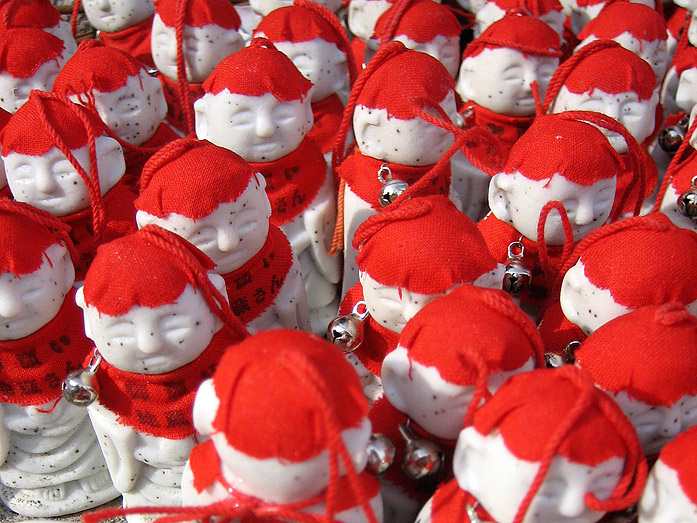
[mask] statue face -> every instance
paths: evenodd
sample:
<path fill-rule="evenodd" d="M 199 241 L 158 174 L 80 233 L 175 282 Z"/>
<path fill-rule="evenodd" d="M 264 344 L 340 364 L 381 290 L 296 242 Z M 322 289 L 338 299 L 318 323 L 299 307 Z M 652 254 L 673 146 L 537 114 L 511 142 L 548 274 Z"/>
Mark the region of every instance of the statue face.
<path fill-rule="evenodd" d="M 213 24 L 195 27 L 184 24 L 183 41 L 183 49 L 186 66 L 187 82 L 196 84 L 202 83 L 212 72 L 221 60 L 242 48 L 244 43 L 239 32 Z M 177 81 L 177 43 L 174 28 L 166 26 L 157 14 L 153 19 L 152 39 L 152 54 L 154 63 L 160 72 L 172 80 Z"/>
<path fill-rule="evenodd" d="M 217 209 L 207 216 L 201 219 L 194 220 L 178 214 L 172 214 L 161 219 L 138 210 L 137 220 L 140 227 L 153 223 L 178 234 L 196 246 L 212 259 L 216 264 L 215 272 L 219 274 L 227 274 L 239 268 L 254 257 L 263 246 L 267 238 L 271 211 L 269 200 L 265 192 L 265 183 L 262 175 L 255 175 L 243 193 L 233 202 L 221 203 Z"/>
<path fill-rule="evenodd" d="M 456 90 L 464 100 L 470 100 L 496 113 L 514 116 L 531 116 L 535 114 L 535 105 L 531 83 L 537 82 L 541 100 L 544 99 L 548 84 L 559 63 L 559 58 L 533 55 L 525 55 L 517 50 L 509 48 L 487 48 L 477 55 L 465 59 L 462 63 L 457 81 Z"/>
<path fill-rule="evenodd" d="M 73 56 L 77 49 L 78 44 L 72 34 L 70 23 L 61 19 L 58 25 L 48 28 L 44 28 L 43 30 L 50 34 L 57 37 L 63 41 L 65 48 L 63 52 L 67 54 L 66 60 Z"/>
<path fill-rule="evenodd" d="M 208 306 L 200 291 L 197 291 L 188 283 L 179 298 L 173 303 L 152 308 L 141 306 L 134 306 L 126 314 L 113 316 L 99 312 L 94 306 L 86 306 L 80 292 L 77 301 L 84 311 L 86 331 L 105 360 L 120 370 L 141 374 L 160 374 L 172 371 L 193 361 L 206 349 L 213 336 L 221 326 L 221 322 Z"/>
<path fill-rule="evenodd" d="M 27 155 L 11 152 L 5 156 L 5 166 L 8 183 L 15 199 L 51 213 L 59 217 L 69 215 L 86 208 L 91 204 L 87 187 L 75 168 L 61 151 L 55 146 L 41 156 Z M 95 140 L 101 191 L 103 195 L 118 182 L 125 171 L 125 163 L 121 146 L 113 139 L 102 135 Z M 71 151 L 81 166 L 91 176 L 88 145 Z"/>
<path fill-rule="evenodd" d="M 474 385 L 466 386 L 452 384 L 443 379 L 435 367 L 428 367 L 410 359 L 408 350 L 398 345 L 397 349 L 387 355 L 382 364 L 381 378 L 385 395 L 393 406 L 410 417 L 424 429 L 436 437 L 455 440 L 462 428 L 466 412 L 475 391 Z M 487 387 L 492 394 L 497 390 L 506 378 L 514 374 L 534 369 L 534 362 L 531 357 L 521 368 L 512 371 L 492 373 L 488 378 Z M 453 355 L 453 365 L 458 365 L 457 355 Z"/>
<path fill-rule="evenodd" d="M 613 297 L 609 289 L 602 289 L 593 284 L 585 275 L 583 261 L 579 260 L 572 268 L 568 270 L 563 280 L 560 295 L 560 303 L 562 311 L 568 320 L 575 324 L 588 336 L 598 328 L 616 317 L 629 313 L 632 309 L 617 303 Z"/>
<path fill-rule="evenodd" d="M 441 62 L 454 79 L 457 75 L 458 69 L 460 65 L 460 57 L 459 36 L 451 36 L 437 35 L 433 40 L 426 42 L 417 42 L 404 35 L 398 35 L 393 39 L 403 43 L 408 48 L 428 54 Z"/>
<path fill-rule="evenodd" d="M 18 276 L 8 271 L 0 274 L 0 340 L 17 340 L 29 336 L 49 323 L 58 313 L 74 281 L 74 268 L 66 247 L 61 244 L 56 243 L 46 249 L 42 263 L 34 272 Z"/>
<path fill-rule="evenodd" d="M 638 509 L 639 517 L 643 523 L 658 523 L 663 522 L 678 523 L 682 521 L 689 521 L 697 512 L 697 507 L 686 495 L 680 484 L 677 471 L 666 465 L 660 458 L 652 468 L 647 480 L 646 486 L 639 502 Z"/>
<path fill-rule="evenodd" d="M 393 117 L 385 110 L 356 105 L 353 117 L 353 128 L 360 153 L 388 162 L 414 166 L 424 166 L 436 163 L 455 141 L 451 133 L 418 117 L 404 120 Z M 453 121 L 457 114 L 454 92 L 450 91 L 440 105 Z M 434 111 L 424 110 L 434 115 Z"/>
<path fill-rule="evenodd" d="M 136 25 L 153 15 L 155 11 L 154 0 L 82 0 L 82 6 L 87 17 L 90 23 L 95 29 L 109 33 L 117 32 Z"/>
<path fill-rule="evenodd" d="M 162 85 L 158 79 L 150 76 L 143 68 L 138 75 L 129 76 L 125 85 L 111 92 L 92 91 L 96 108 L 102 121 L 121 139 L 137 146 L 141 146 L 151 139 L 166 116 L 167 110 L 167 105 L 164 97 Z"/>
<path fill-rule="evenodd" d="M 511 523 L 532 482 L 541 463 L 519 459 L 508 450 L 502 436 L 495 431 L 485 437 L 473 427 L 468 427 L 460 432 L 453 462 L 454 473 L 460 487 L 474 495 L 495 520 L 502 523 Z M 624 463 L 622 458 L 614 457 L 593 467 L 584 464 L 572 462 L 559 454 L 552 458 L 549 469 L 527 512 L 524 522 L 543 521 L 592 523 L 600 519 L 604 513 L 590 510 L 584 502 L 585 493 L 593 493 L 601 500 L 607 499 L 621 479 Z"/>
<path fill-rule="evenodd" d="M 22 105 L 27 102 L 29 95 L 32 90 L 37 90 L 50 92 L 56 78 L 62 67 L 69 57 L 65 51 L 62 56 L 47 61 L 40 65 L 33 75 L 27 78 L 16 78 L 6 71 L 0 71 L 0 107 L 6 111 L 14 114 Z"/>
<path fill-rule="evenodd" d="M 313 124 L 313 117 L 309 97 L 282 103 L 270 93 L 259 96 L 249 96 L 229 92 L 225 89 L 216 95 L 208 94 L 195 102 L 196 122 L 196 134 L 199 139 L 205 139 L 219 146 L 224 147 L 238 154 L 249 162 L 270 162 L 283 157 L 292 152 L 298 147 Z"/>
<path fill-rule="evenodd" d="M 571 27 L 572 32 L 576 35 L 578 35 L 588 22 L 598 16 L 603 7 L 606 5 L 605 2 L 600 2 L 593 4 L 580 6 L 577 0 L 560 0 L 563 9 L 562 10 L 564 14 L 570 17 Z"/>
<path fill-rule="evenodd" d="M 572 227 L 574 243 L 605 223 L 613 206 L 616 188 L 616 177 L 600 180 L 588 186 L 575 183 L 556 173 L 551 179 L 541 180 L 530 180 L 517 171 L 510 173 L 499 173 L 493 177 L 489 187 L 489 204 L 493 213 L 497 218 L 510 224 L 524 236 L 533 241 L 538 241 L 537 230 L 540 213 L 545 205 L 551 201 L 562 202 Z M 549 214 L 545 227 L 545 241 L 550 245 L 564 245 L 564 235 L 561 217 L 554 211 Z"/>
<path fill-rule="evenodd" d="M 348 15 L 348 27 L 351 33 L 358 38 L 364 41 L 369 40 L 373 35 L 376 23 L 380 16 L 393 5 L 386 0 L 351 0 L 349 4 Z"/>
<path fill-rule="evenodd" d="M 693 67 L 682 72 L 679 78 L 678 85 L 675 97 L 675 101 L 679 108 L 689 113 L 691 112 L 693 107 L 697 104 L 697 67 Z"/>

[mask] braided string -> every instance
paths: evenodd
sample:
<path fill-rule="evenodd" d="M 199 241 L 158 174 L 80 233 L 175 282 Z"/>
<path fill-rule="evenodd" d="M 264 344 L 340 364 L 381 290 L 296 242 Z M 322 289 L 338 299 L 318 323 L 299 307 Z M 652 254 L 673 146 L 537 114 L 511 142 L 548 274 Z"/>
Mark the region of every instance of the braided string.
<path fill-rule="evenodd" d="M 473 395 L 467 408 L 463 422 L 463 429 L 472 425 L 473 417 L 475 412 L 483 401 L 487 401 L 492 396 L 487 386 L 488 378 L 490 373 L 489 368 L 481 352 L 470 346 L 465 346 L 459 345 L 456 349 L 456 355 L 461 362 L 466 365 L 473 365 L 476 370 L 475 390 Z"/>
<path fill-rule="evenodd" d="M 379 48 L 383 47 L 389 42 L 393 40 L 398 26 L 405 13 L 415 0 L 396 0 L 387 13 L 388 19 L 384 30 L 381 34 L 377 35 L 380 40 Z"/>
<path fill-rule="evenodd" d="M 552 267 L 548 252 L 548 247 L 545 238 L 545 228 L 546 222 L 552 210 L 556 210 L 560 216 L 565 237 L 562 254 L 562 261 L 566 260 L 571 254 L 573 247 L 573 230 L 565 209 L 562 203 L 557 201 L 550 201 L 545 204 L 541 211 L 538 219 L 537 234 L 537 240 L 539 247 L 540 262 L 544 272 L 549 275 L 553 274 Z"/>
<path fill-rule="evenodd" d="M 194 137 L 187 137 L 175 140 L 158 148 L 162 153 L 157 155 L 153 155 L 144 166 L 141 173 L 140 184 L 140 192 L 142 195 L 149 185 L 154 175 L 173 159 L 182 157 L 188 151 L 194 149 L 204 144 Z"/>
<path fill-rule="evenodd" d="M 193 105 L 191 101 L 191 95 L 187 78 L 184 52 L 183 35 L 185 22 L 186 8 L 188 0 L 178 0 L 176 6 L 175 31 L 175 35 L 177 47 L 177 55 L 176 59 L 177 67 L 177 84 L 180 104 L 185 117 L 185 122 L 188 136 L 195 134 Z"/>
<path fill-rule="evenodd" d="M 71 14 L 71 19 L 70 23 L 71 31 L 73 38 L 76 38 L 77 34 L 77 20 L 80 8 L 81 0 L 73 0 L 73 6 Z"/>

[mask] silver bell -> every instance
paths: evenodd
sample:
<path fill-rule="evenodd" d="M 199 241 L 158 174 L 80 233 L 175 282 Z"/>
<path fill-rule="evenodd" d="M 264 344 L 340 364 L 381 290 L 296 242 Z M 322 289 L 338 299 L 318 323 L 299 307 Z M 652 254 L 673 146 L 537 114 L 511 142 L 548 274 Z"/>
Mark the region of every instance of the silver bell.
<path fill-rule="evenodd" d="M 444 454 L 442 448 L 437 444 L 427 439 L 417 438 L 413 431 L 405 424 L 400 424 L 398 428 L 402 436 L 406 443 L 402 464 L 403 471 L 411 478 L 415 480 L 419 480 L 427 478 L 431 478 L 438 474 L 442 468 L 444 461 Z"/>
<path fill-rule="evenodd" d="M 561 354 L 550 352 L 544 352 L 545 366 L 548 368 L 558 368 L 568 364 L 575 364 L 575 350 L 582 344 L 578 341 L 571 341 L 564 349 Z"/>
<path fill-rule="evenodd" d="M 522 292 L 528 288 L 532 280 L 532 271 L 522 262 L 524 254 L 524 247 L 522 241 L 519 240 L 511 243 L 508 247 L 508 259 L 505 268 L 503 280 L 502 289 L 512 295 Z"/>
<path fill-rule="evenodd" d="M 79 407 L 87 407 L 93 403 L 97 398 L 97 392 L 92 384 L 92 380 L 98 369 L 101 360 L 101 356 L 96 350 L 91 359 L 87 368 L 74 371 L 68 374 L 62 383 L 62 390 L 64 398 L 70 403 Z"/>
<path fill-rule="evenodd" d="M 697 175 L 691 179 L 691 186 L 690 190 L 680 195 L 677 201 L 678 211 L 684 216 L 693 220 L 697 220 Z"/>
<path fill-rule="evenodd" d="M 361 344 L 363 340 L 363 323 L 369 315 L 366 303 L 361 300 L 356 303 L 349 315 L 339 316 L 330 322 L 327 329 L 327 339 L 345 353 L 350 353 L 356 350 Z"/>
<path fill-rule="evenodd" d="M 680 146 L 685 137 L 689 125 L 689 121 L 687 117 L 683 117 L 676 125 L 665 127 L 659 132 L 658 141 L 661 148 L 667 153 L 674 154 Z"/>
<path fill-rule="evenodd" d="M 401 180 L 393 180 L 391 171 L 387 164 L 383 163 L 378 171 L 377 175 L 378 179 L 382 185 L 379 195 L 380 206 L 385 207 L 392 203 L 408 189 L 408 184 Z"/>
<path fill-rule="evenodd" d="M 367 459 L 366 470 L 371 474 L 376 476 L 383 473 L 393 464 L 396 452 L 396 448 L 390 439 L 382 434 L 372 434 L 368 442 L 367 449 Z"/>

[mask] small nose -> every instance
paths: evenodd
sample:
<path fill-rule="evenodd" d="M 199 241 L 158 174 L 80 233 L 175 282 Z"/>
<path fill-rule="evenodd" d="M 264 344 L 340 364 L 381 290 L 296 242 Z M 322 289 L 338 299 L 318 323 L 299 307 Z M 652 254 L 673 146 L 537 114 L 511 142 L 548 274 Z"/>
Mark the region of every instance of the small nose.
<path fill-rule="evenodd" d="M 576 225 L 587 225 L 591 223 L 593 219 L 594 215 L 593 208 L 593 201 L 579 201 L 577 209 L 574 217 L 574 221 Z"/>
<path fill-rule="evenodd" d="M 98 4 L 99 9 L 102 11 L 106 12 L 110 11 L 111 4 L 110 0 L 100 0 Z"/>
<path fill-rule="evenodd" d="M 402 297 L 403 307 L 402 307 L 404 319 L 408 322 L 412 318 L 423 308 L 424 304 L 421 300 L 414 298 L 409 292 L 402 290 L 403 295 Z"/>
<path fill-rule="evenodd" d="M 177 60 L 177 42 L 176 38 L 172 38 L 167 47 L 167 49 L 168 55 L 170 60 L 175 61 Z"/>
<path fill-rule="evenodd" d="M 238 245 L 240 241 L 239 237 L 234 229 L 226 230 L 221 229 L 218 233 L 218 247 L 220 251 L 225 252 L 230 252 Z"/>
<path fill-rule="evenodd" d="M 21 312 L 22 306 L 21 297 L 13 285 L 3 285 L 0 289 L 0 316 L 4 318 L 14 318 Z"/>
<path fill-rule="evenodd" d="M 575 267 L 570 270 L 566 273 L 565 279 L 571 289 L 577 292 L 581 292 L 583 288 L 584 284 L 584 279 L 583 274 L 581 268 Z"/>
<path fill-rule="evenodd" d="M 607 116 L 616 120 L 619 121 L 621 113 L 620 106 L 617 104 L 606 104 L 603 112 Z"/>
<path fill-rule="evenodd" d="M 559 505 L 559 513 L 565 517 L 574 518 L 579 516 L 585 511 L 585 505 L 584 498 L 585 494 L 582 489 L 578 489 L 567 487 L 562 494 Z"/>
<path fill-rule="evenodd" d="M 275 128 L 274 123 L 269 113 L 265 111 L 261 111 L 257 114 L 256 125 L 256 130 L 257 136 L 264 138 L 271 137 L 274 133 Z"/>
<path fill-rule="evenodd" d="M 49 170 L 45 170 L 41 169 L 36 171 L 36 186 L 39 191 L 46 194 L 52 193 L 56 188 L 57 186 L 55 178 Z"/>
<path fill-rule="evenodd" d="M 139 326 L 137 339 L 139 350 L 144 353 L 151 354 L 158 352 L 162 347 L 163 341 L 159 332 L 158 329 L 154 328 L 149 325 L 145 325 L 140 327 Z"/>

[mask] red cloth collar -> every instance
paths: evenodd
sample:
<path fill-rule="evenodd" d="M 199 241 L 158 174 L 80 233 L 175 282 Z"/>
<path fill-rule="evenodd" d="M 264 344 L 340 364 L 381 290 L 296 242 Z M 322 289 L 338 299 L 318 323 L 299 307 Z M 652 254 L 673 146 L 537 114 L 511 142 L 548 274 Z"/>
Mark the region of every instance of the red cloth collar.
<path fill-rule="evenodd" d="M 231 307 L 234 313 L 246 324 L 258 317 L 273 303 L 281 288 L 293 262 L 291 245 L 283 233 L 277 226 L 270 225 L 266 242 L 259 252 L 250 260 L 240 268 L 230 273 L 222 275 L 225 280 Z"/>
<path fill-rule="evenodd" d="M 186 122 L 186 118 L 182 110 L 182 105 L 179 98 L 178 83 L 174 81 L 162 74 L 157 74 L 163 86 L 164 95 L 168 106 L 167 121 L 175 128 L 183 133 L 187 134 Z M 202 84 L 193 84 L 188 84 L 190 93 L 190 100 L 192 104 L 205 94 Z"/>
<path fill-rule="evenodd" d="M 195 434 L 192 417 L 193 402 L 200 383 L 212 376 L 220 359 L 229 346 L 238 343 L 224 326 L 214 336 L 208 346 L 200 356 L 192 362 L 168 373 L 155 375 L 146 375 L 122 371 L 109 364 L 106 360 L 102 360 L 95 377 L 95 387 L 98 391 L 100 404 L 117 415 L 119 423 L 132 427 L 144 434 L 176 440 L 185 438 Z"/>
<path fill-rule="evenodd" d="M 486 108 L 471 101 L 467 101 L 460 111 L 464 118 L 466 128 L 479 127 L 485 128 L 500 140 L 505 152 L 506 156 L 515 142 L 525 133 L 534 120 L 535 116 L 524 117 L 510 116 L 496 113 Z"/>
<path fill-rule="evenodd" d="M 372 208 L 378 211 L 382 210 L 379 200 L 379 195 L 382 185 L 378 179 L 377 174 L 380 168 L 384 163 L 391 170 L 393 179 L 404 181 L 411 186 L 429 171 L 433 165 L 415 167 L 392 163 L 388 163 L 362 154 L 356 149 L 353 154 L 347 157 L 337 169 L 338 175 L 345 181 L 352 191 L 364 201 L 370 204 Z M 449 197 L 451 176 L 449 162 L 440 174 L 434 177 L 430 186 L 421 191 L 418 196 L 438 194 Z"/>
<path fill-rule="evenodd" d="M 135 25 L 120 31 L 110 33 L 101 31 L 98 32 L 98 38 L 107 45 L 118 49 L 135 58 L 147 67 L 151 68 L 155 67 L 151 52 L 151 39 L 152 27 L 154 15 Z"/>
<path fill-rule="evenodd" d="M 327 166 L 319 146 L 313 141 L 306 137 L 294 151 L 283 157 L 271 162 L 249 163 L 252 167 L 263 175 L 267 183 L 266 191 L 272 206 L 271 224 L 278 226 L 288 223 L 310 206 L 325 180 L 327 173 Z"/>
<path fill-rule="evenodd" d="M 461 489 L 455 479 L 439 487 L 433 498 L 431 508 L 431 519 L 432 523 L 449 523 L 456 522 L 468 523 L 472 521 L 468 515 L 467 508 L 470 507 L 475 508 L 477 516 L 482 522 L 491 523 L 496 523 L 492 517 L 478 504 L 476 499 L 468 492 Z"/>
<path fill-rule="evenodd" d="M 101 243 L 105 243 L 137 231 L 137 225 L 135 221 L 135 215 L 136 211 L 133 203 L 136 196 L 128 187 L 122 179 L 103 196 L 103 200 L 106 219 Z M 65 223 L 71 226 L 70 236 L 76 248 L 79 258 L 76 263 L 75 268 L 77 281 L 83 280 L 87 270 L 95 255 L 98 246 L 95 241 L 91 206 L 74 214 L 59 218 Z"/>
<path fill-rule="evenodd" d="M 124 175 L 125 182 L 136 194 L 139 190 L 139 182 L 143 167 L 154 153 L 153 151 L 144 151 L 143 148 L 160 148 L 169 143 L 179 138 L 169 125 L 164 122 L 160 124 L 155 133 L 148 141 L 138 148 L 134 149 L 129 149 L 124 146 L 124 156 L 126 164 L 126 171 Z"/>
<path fill-rule="evenodd" d="M 18 404 L 22 406 L 39 405 L 62 397 L 61 384 L 64 377 L 70 372 L 79 368 L 93 346 L 84 334 L 82 312 L 75 303 L 75 289 L 71 289 L 57 315 L 46 325 L 34 333 L 22 339 L 0 342 L 0 394 L 3 402 Z"/>
<path fill-rule="evenodd" d="M 343 115 L 344 107 L 338 95 L 334 94 L 324 99 L 311 104 L 314 117 L 314 123 L 307 136 L 313 140 L 320 148 L 323 154 L 332 151 Z"/>
<path fill-rule="evenodd" d="M 369 315 L 368 318 L 364 321 L 363 342 L 355 352 L 355 354 L 368 370 L 380 378 L 381 374 L 381 369 L 382 363 L 385 357 L 396 348 L 399 342 L 400 335 L 382 326 L 378 323 Z M 363 300 L 362 284 L 359 282 L 348 291 L 340 306 L 340 314 L 345 315 L 349 314 L 354 306 L 358 301 Z"/>

